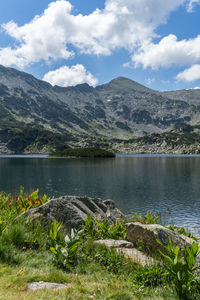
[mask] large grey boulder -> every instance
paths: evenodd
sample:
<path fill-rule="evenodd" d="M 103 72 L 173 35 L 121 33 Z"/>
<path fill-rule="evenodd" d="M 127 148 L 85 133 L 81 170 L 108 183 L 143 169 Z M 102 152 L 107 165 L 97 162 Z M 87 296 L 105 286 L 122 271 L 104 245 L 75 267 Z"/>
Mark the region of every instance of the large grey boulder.
<path fill-rule="evenodd" d="M 183 249 L 184 245 L 189 246 L 194 242 L 194 240 L 190 238 L 183 235 L 179 235 L 173 231 L 161 225 L 157 224 L 155 224 L 145 225 L 138 222 L 134 222 L 136 223 L 128 223 L 126 224 L 127 228 L 127 233 L 128 241 L 132 242 L 135 245 L 142 242 L 145 249 L 146 250 L 150 252 L 153 251 L 162 250 L 160 251 L 165 251 L 164 245 L 165 247 L 171 239 L 174 245 L 176 245 L 180 247 L 180 249 Z M 164 246 L 158 244 L 157 239 L 159 239 Z"/>
<path fill-rule="evenodd" d="M 22 214 L 17 218 L 24 218 L 28 221 L 37 220 L 47 225 L 52 221 L 55 220 L 59 223 L 62 223 L 65 228 L 71 228 L 80 229 L 81 226 L 84 219 L 85 221 L 89 213 L 93 219 L 100 220 L 108 219 L 110 223 L 115 222 L 121 218 L 125 218 L 124 217 L 123 213 L 117 208 L 112 200 L 102 200 L 98 198 L 94 198 L 73 196 L 64 196 L 59 198 L 51 200 L 39 207 L 31 209 Z"/>

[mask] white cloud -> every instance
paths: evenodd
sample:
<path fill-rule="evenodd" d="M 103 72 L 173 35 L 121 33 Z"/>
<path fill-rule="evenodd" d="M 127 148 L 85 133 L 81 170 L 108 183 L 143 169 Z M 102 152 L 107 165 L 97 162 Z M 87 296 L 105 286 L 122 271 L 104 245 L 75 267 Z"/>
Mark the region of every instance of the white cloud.
<path fill-rule="evenodd" d="M 189 12 L 193 12 L 193 11 L 195 4 L 200 4 L 200 0 L 190 0 L 188 4 L 187 5 L 187 11 Z"/>
<path fill-rule="evenodd" d="M 131 68 L 131 63 L 129 62 L 125 62 L 127 63 L 123 63 L 122 66 L 125 68 Z"/>
<path fill-rule="evenodd" d="M 71 3 L 64 1 L 59 1 L 57 2 L 52 2 L 49 6 L 44 12 L 42 16 L 36 16 L 31 22 L 20 27 L 12 21 L 6 24 L 3 24 L 2 26 L 6 33 L 17 41 L 17 45 L 12 48 L 6 48 L 0 49 L 0 63 L 1 63 L 7 66 L 11 65 L 15 65 L 22 68 L 27 65 L 33 63 L 37 62 L 41 60 L 45 60 L 62 58 L 67 59 L 73 56 L 73 52 L 66 50 L 66 39 L 62 22 L 62 18 L 63 14 L 69 14 L 72 8 Z"/>
<path fill-rule="evenodd" d="M 64 66 L 58 69 L 49 72 L 44 75 L 43 80 L 48 82 L 52 84 L 53 86 L 56 85 L 64 87 L 70 86 L 74 86 L 78 84 L 84 83 L 88 83 L 89 85 L 94 86 L 98 83 L 98 81 L 91 73 L 87 72 L 84 66 L 80 64 L 78 64 L 71 67 L 65 66 Z"/>
<path fill-rule="evenodd" d="M 178 41 L 175 35 L 170 34 L 169 36 L 165 37 L 157 44 L 151 42 L 147 42 L 139 49 L 137 53 L 133 55 L 133 61 L 137 66 L 141 64 L 144 68 L 151 67 L 152 69 L 156 69 L 160 67 L 168 67 L 172 65 L 177 65 L 182 66 L 197 63 L 200 59 L 200 35 L 193 39 L 185 40 Z"/>
<path fill-rule="evenodd" d="M 179 80 L 183 80 L 189 82 L 190 82 L 200 79 L 200 65 L 196 64 L 194 65 L 189 68 L 178 74 L 176 78 Z"/>
<path fill-rule="evenodd" d="M 155 78 L 147 78 L 145 81 L 147 85 L 150 85 L 155 82 Z"/>
<path fill-rule="evenodd" d="M 69 45 L 76 47 L 81 53 L 100 55 L 110 55 L 116 48 L 124 48 L 130 51 L 134 51 L 139 46 L 143 44 L 146 40 L 150 41 L 155 35 L 155 30 L 159 24 L 165 23 L 170 12 L 184 4 L 186 0 L 166 0 L 163 6 L 163 1 L 157 0 L 107 0 L 105 3 L 105 8 L 101 10 L 97 9 L 90 14 L 86 15 L 79 14 L 77 15 L 73 14 L 73 7 L 68 1 L 61 0 L 50 3 L 42 15 L 37 16 L 29 23 L 22 26 L 19 26 L 13 21 L 3 25 L 5 32 L 16 40 L 16 44 L 12 47 L 0 48 L 0 63 L 8 66 L 15 65 L 22 68 L 29 64 L 44 60 L 68 59 L 75 54 L 68 49 Z"/>

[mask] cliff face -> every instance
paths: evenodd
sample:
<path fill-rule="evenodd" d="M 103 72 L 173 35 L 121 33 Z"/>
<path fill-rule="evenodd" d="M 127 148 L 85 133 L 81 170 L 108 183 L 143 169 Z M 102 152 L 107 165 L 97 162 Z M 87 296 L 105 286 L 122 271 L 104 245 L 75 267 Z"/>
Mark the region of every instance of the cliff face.
<path fill-rule="evenodd" d="M 0 66 L 0 137 L 1 149 L 7 149 L 7 151 L 17 152 L 32 151 L 36 152 L 45 149 L 59 148 L 76 145 L 93 144 L 110 145 L 114 143 L 119 144 L 120 140 L 130 140 L 134 137 L 140 137 L 153 134 L 162 134 L 180 127 L 186 124 L 195 125 L 200 124 L 200 90 L 165 92 L 158 92 L 147 88 L 131 80 L 121 77 L 114 79 L 110 83 L 93 88 L 86 84 L 82 84 L 75 87 L 62 88 L 57 86 L 53 87 L 49 84 L 43 81 L 39 80 L 28 74 L 17 70 Z"/>

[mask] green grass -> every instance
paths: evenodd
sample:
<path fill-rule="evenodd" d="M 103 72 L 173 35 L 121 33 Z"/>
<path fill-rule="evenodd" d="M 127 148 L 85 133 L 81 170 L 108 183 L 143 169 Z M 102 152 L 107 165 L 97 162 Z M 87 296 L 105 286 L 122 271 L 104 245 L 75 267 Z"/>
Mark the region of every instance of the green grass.
<path fill-rule="evenodd" d="M 94 244 L 94 239 L 109 238 L 122 239 L 126 239 L 125 226 L 125 221 L 116 223 L 115 226 L 111 226 L 106 222 L 97 222 L 92 220 L 89 216 L 84 225 L 81 233 L 71 232 L 63 245 L 64 238 L 62 228 L 54 222 L 50 228 L 43 228 L 40 223 L 25 223 L 25 220 L 15 222 L 15 217 L 25 210 L 39 205 L 48 200 L 46 196 L 40 197 L 37 190 L 29 195 L 25 194 L 22 187 L 20 194 L 16 196 L 8 195 L 1 193 L 0 202 L 0 218 L 2 221 L 0 235 L 0 300 L 8 299 L 24 299 L 28 300 L 41 299 L 69 299 L 73 300 L 80 299 L 117 299 L 121 300 L 144 299 L 179 299 L 176 295 L 175 289 L 171 284 L 169 279 L 164 275 L 165 271 L 161 265 L 154 266 L 143 268 L 127 259 L 121 254 L 116 253 L 114 249 L 109 250 L 104 246 Z M 63 290 L 55 291 L 50 290 L 28 291 L 27 288 L 28 283 L 35 281 L 42 281 L 62 283 L 66 284 L 67 288 Z M 133 215 L 135 218 L 139 218 L 147 223 L 156 222 L 158 221 L 157 217 L 149 213 L 145 217 Z M 197 293 L 197 298 L 190 299 L 199 299 Z M 62 251 L 65 246 L 65 252 Z"/>
<path fill-rule="evenodd" d="M 90 263 L 84 267 L 84 272 L 81 270 L 75 270 L 75 272 L 67 273 L 54 267 L 45 257 L 48 253 L 40 253 L 43 255 L 35 255 L 31 252 L 24 256 L 24 262 L 18 265 L 9 265 L 0 263 L 0 274 L 1 278 L 0 283 L 0 299 L 17 300 L 28 299 L 69 299 L 73 300 L 77 299 L 116 299 L 123 300 L 144 299 L 146 293 L 148 299 L 177 299 L 172 289 L 167 287 L 161 288 L 155 288 L 150 291 L 143 292 L 143 289 L 136 286 L 131 279 L 121 276 L 116 276 L 104 269 L 96 263 Z M 37 281 L 55 282 L 64 284 L 69 287 L 65 290 L 55 291 L 44 290 L 38 291 L 28 291 L 27 288 L 28 282 L 32 282 Z"/>

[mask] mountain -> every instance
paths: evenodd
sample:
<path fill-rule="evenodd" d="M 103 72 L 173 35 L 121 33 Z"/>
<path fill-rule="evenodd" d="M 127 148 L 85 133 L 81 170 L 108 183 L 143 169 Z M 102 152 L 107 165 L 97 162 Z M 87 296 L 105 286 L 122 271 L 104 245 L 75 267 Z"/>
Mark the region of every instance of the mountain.
<path fill-rule="evenodd" d="M 200 90 L 187 90 L 167 92 L 161 92 L 152 90 L 129 79 L 122 77 L 115 78 L 107 84 L 101 85 L 94 88 L 86 84 L 81 84 L 74 87 L 69 87 L 65 88 L 57 86 L 52 87 L 49 83 L 39 80 L 28 74 L 11 68 L 7 68 L 0 65 L 0 152 L 4 152 L 45 151 L 56 148 L 70 147 L 76 145 L 100 144 L 105 146 L 122 143 L 131 140 L 136 137 L 140 138 L 147 135 L 158 134 L 162 135 L 167 132 L 175 130 L 187 124 L 195 126 L 200 124 Z"/>

